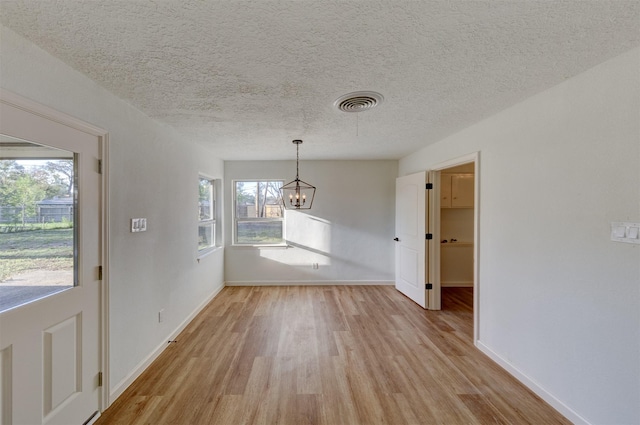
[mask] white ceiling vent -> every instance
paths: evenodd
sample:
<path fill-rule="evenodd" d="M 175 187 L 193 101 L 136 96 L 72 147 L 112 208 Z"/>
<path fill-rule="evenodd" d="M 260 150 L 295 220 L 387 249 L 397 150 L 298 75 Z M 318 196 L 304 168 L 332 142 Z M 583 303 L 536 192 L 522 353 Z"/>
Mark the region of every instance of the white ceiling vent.
<path fill-rule="evenodd" d="M 382 103 L 384 98 L 380 93 L 368 91 L 362 91 L 360 92 L 355 92 L 344 95 L 337 99 L 334 103 L 335 107 L 344 112 L 362 112 L 373 108 Z"/>

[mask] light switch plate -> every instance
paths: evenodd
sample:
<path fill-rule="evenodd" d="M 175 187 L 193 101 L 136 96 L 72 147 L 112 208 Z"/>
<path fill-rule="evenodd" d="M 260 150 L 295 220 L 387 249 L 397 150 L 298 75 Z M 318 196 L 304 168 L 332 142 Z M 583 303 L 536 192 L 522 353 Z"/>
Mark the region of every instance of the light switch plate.
<path fill-rule="evenodd" d="M 147 230 L 147 219 L 145 218 L 132 218 L 131 221 L 131 232 L 143 232 Z"/>
<path fill-rule="evenodd" d="M 611 222 L 611 239 L 612 241 L 636 244 L 640 244 L 640 223 L 626 222 Z"/>

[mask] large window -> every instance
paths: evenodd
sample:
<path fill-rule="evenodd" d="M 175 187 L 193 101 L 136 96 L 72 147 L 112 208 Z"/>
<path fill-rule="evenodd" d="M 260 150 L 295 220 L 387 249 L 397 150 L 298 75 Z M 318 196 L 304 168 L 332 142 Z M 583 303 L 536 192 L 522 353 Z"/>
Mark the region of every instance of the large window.
<path fill-rule="evenodd" d="M 284 244 L 284 210 L 281 200 L 280 189 L 284 182 L 280 180 L 254 180 L 250 181 L 234 181 L 234 243 L 251 245 L 270 244 Z"/>
<path fill-rule="evenodd" d="M 199 251 L 205 250 L 215 246 L 216 236 L 216 213 L 214 180 L 206 177 L 200 176 L 199 181 L 199 199 L 198 208 L 199 214 L 198 233 L 199 237 L 198 246 Z"/>

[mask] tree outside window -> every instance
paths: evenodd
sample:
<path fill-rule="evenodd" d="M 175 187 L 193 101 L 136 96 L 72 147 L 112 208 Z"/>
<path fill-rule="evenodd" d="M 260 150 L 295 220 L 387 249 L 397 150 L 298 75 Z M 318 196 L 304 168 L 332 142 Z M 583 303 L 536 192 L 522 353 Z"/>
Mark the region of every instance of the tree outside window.
<path fill-rule="evenodd" d="M 206 177 L 200 176 L 199 181 L 199 192 L 198 213 L 199 217 L 198 230 L 199 239 L 198 244 L 198 250 L 201 251 L 214 247 L 216 238 L 216 216 L 215 199 L 214 180 Z"/>

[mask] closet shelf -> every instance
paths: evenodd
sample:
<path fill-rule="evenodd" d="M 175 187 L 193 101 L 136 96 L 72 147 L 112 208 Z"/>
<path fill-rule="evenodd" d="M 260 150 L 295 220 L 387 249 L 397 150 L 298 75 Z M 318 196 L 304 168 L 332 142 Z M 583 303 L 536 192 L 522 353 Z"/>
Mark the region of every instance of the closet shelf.
<path fill-rule="evenodd" d="M 448 242 L 446 243 L 441 243 L 441 247 L 454 247 L 452 246 L 459 247 L 472 247 L 474 243 L 470 242 Z"/>

